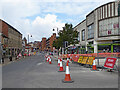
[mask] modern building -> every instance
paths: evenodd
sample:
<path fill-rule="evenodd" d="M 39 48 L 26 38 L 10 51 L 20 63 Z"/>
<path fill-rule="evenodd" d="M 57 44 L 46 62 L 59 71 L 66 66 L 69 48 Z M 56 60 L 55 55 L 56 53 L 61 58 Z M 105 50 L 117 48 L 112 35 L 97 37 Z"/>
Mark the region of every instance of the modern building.
<path fill-rule="evenodd" d="M 2 20 L 0 20 L 1 24 L 2 22 L 1 26 L 2 24 L 1 33 L 1 41 L 2 47 L 4 51 L 3 54 L 4 52 L 5 56 L 10 56 L 8 55 L 15 56 L 20 52 L 21 52 L 22 48 L 22 35 L 19 31 L 9 24 Z"/>
<path fill-rule="evenodd" d="M 85 20 L 84 20 L 74 27 L 74 30 L 77 30 L 79 33 L 79 37 L 80 43 L 79 41 L 80 49 L 80 53 L 86 53 L 84 52 L 88 51 L 88 53 L 96 53 L 109 52 L 111 53 L 116 52 L 120 52 L 120 16 L 118 16 L 118 2 L 116 1 L 112 1 L 114 2 L 110 2 L 105 4 L 98 7 L 92 11 L 87 15 Z"/>

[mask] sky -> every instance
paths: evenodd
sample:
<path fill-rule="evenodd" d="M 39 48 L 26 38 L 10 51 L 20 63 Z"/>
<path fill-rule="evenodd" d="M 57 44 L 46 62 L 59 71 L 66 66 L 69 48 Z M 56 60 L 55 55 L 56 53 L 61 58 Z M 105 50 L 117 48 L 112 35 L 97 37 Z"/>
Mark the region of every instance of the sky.
<path fill-rule="evenodd" d="M 32 35 L 32 37 L 30 37 L 30 41 L 41 41 L 42 37 L 44 37 L 49 38 L 52 34 L 52 33 L 57 33 L 57 27 L 58 29 L 58 30 L 62 30 L 62 27 L 64 27 L 65 23 L 68 23 L 73 25 L 73 27 L 85 19 L 86 15 L 90 13 L 93 10 L 101 5 L 115 0 L 0 0 L 0 18 L 18 30 L 18 31 L 24 35 L 22 36 L 27 38 L 28 35 Z M 53 32 L 53 27 L 56 30 Z"/>

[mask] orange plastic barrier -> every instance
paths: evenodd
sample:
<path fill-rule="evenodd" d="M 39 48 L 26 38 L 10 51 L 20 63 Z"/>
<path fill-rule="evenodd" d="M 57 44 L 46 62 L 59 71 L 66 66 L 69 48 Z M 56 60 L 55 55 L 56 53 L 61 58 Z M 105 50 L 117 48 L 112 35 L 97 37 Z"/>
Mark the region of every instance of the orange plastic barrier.
<path fill-rule="evenodd" d="M 74 54 L 72 55 L 72 59 L 74 62 L 78 62 L 79 56 L 81 54 Z"/>

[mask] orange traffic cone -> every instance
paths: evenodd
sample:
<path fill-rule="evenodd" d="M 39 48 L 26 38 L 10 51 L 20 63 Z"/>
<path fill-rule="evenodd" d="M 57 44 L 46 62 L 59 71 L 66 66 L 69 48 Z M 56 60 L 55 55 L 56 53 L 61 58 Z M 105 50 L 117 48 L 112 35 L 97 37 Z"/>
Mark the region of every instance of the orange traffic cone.
<path fill-rule="evenodd" d="M 70 61 L 72 61 L 72 57 L 70 57 Z"/>
<path fill-rule="evenodd" d="M 93 65 L 91 70 L 98 71 L 97 66 L 96 68 L 95 58 L 93 61 Z"/>
<path fill-rule="evenodd" d="M 49 62 L 50 56 L 47 57 L 47 62 Z"/>
<path fill-rule="evenodd" d="M 69 66 L 67 61 L 66 66 L 66 70 L 65 79 L 61 81 L 64 83 L 71 83 L 75 81 L 71 80 L 69 69 Z"/>
<path fill-rule="evenodd" d="M 60 67 L 58 72 L 64 72 L 62 64 L 62 59 L 60 59 Z"/>
<path fill-rule="evenodd" d="M 58 66 L 60 66 L 60 58 L 58 58 Z"/>
<path fill-rule="evenodd" d="M 53 64 L 50 62 L 52 61 L 50 56 L 49 59 L 49 64 Z"/>
<path fill-rule="evenodd" d="M 67 62 L 69 63 L 69 58 L 67 58 Z"/>

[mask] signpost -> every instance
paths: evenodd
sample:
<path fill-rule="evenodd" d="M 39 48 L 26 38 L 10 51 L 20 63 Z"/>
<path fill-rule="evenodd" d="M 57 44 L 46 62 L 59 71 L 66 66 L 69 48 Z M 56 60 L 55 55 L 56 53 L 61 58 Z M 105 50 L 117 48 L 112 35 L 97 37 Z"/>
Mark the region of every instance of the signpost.
<path fill-rule="evenodd" d="M 108 68 L 113 69 L 117 59 L 115 58 L 107 58 L 105 63 L 104 66 L 104 67 Z"/>

